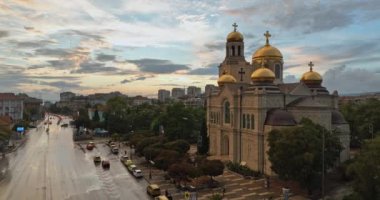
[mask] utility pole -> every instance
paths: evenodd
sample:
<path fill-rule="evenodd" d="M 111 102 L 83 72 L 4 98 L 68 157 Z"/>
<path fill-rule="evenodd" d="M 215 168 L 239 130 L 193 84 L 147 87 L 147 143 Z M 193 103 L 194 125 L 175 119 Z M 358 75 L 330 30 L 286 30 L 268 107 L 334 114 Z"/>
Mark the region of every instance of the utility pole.
<path fill-rule="evenodd" d="M 324 169 L 325 169 L 324 163 L 325 157 L 324 159 L 325 155 L 325 133 L 323 128 L 322 133 L 322 186 L 321 184 L 322 192 L 322 200 L 324 199 L 325 189 L 325 173 Z"/>

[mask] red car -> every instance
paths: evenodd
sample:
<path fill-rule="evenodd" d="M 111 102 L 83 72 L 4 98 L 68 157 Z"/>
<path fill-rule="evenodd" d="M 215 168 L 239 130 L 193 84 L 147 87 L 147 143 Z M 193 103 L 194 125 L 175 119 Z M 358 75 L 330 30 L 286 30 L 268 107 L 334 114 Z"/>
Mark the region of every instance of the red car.
<path fill-rule="evenodd" d="M 102 164 L 103 169 L 109 169 L 110 167 L 110 162 L 106 160 L 104 160 L 103 159 Z"/>
<path fill-rule="evenodd" d="M 86 147 L 88 151 L 89 150 L 93 150 L 93 149 L 95 146 L 96 145 L 92 142 L 89 142 Z"/>

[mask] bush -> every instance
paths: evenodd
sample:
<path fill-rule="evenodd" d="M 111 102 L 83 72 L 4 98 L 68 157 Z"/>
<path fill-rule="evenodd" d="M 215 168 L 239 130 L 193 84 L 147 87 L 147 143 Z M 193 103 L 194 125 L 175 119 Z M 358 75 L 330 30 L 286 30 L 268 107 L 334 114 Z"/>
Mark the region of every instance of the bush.
<path fill-rule="evenodd" d="M 217 193 L 215 194 L 214 194 L 207 199 L 212 200 L 222 200 L 223 198 L 223 196 L 221 194 Z"/>
<path fill-rule="evenodd" d="M 173 150 L 174 150 L 180 153 L 181 154 L 185 154 L 190 149 L 190 145 L 187 141 L 183 140 L 174 140 L 176 141 L 169 142 L 164 145 L 166 149 Z"/>
<path fill-rule="evenodd" d="M 144 149 L 142 153 L 147 161 L 149 160 L 153 160 L 159 155 L 162 150 L 162 149 L 151 147 L 153 146 L 149 146 L 145 148 Z"/>
<path fill-rule="evenodd" d="M 177 151 L 169 150 L 161 150 L 157 157 L 154 159 L 155 165 L 158 168 L 166 171 L 170 165 L 171 165 L 179 161 L 180 157 L 180 155 Z"/>
<path fill-rule="evenodd" d="M 240 174 L 244 176 L 259 177 L 263 175 L 259 172 L 255 171 L 251 169 L 246 166 L 243 166 L 238 163 L 228 162 L 226 165 L 228 169 L 232 171 Z"/>
<path fill-rule="evenodd" d="M 136 146 L 136 152 L 141 153 L 143 153 L 144 148 L 155 143 L 157 143 L 158 140 L 159 142 L 159 138 L 157 137 L 147 137 L 149 138 L 145 138 L 139 141 Z"/>
<path fill-rule="evenodd" d="M 222 175 L 223 173 L 224 168 L 224 164 L 219 160 L 204 160 L 199 167 L 203 174 L 206 175 L 210 176 L 211 178 L 215 176 Z"/>

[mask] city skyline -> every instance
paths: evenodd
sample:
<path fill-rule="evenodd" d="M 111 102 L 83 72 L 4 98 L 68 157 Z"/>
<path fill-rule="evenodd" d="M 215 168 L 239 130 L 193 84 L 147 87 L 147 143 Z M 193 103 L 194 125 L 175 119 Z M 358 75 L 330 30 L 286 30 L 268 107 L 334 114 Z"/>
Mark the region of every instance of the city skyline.
<path fill-rule="evenodd" d="M 330 91 L 337 90 L 341 94 L 377 91 L 380 85 L 379 54 L 380 47 L 375 41 L 379 40 L 380 15 L 377 11 L 380 7 L 380 3 L 374 0 L 329 2 L 311 1 L 306 3 L 302 1 L 276 1 L 276 3 L 264 3 L 260 1 L 243 1 L 238 3 L 225 1 L 123 1 L 119 0 L 110 2 L 83 0 L 64 2 L 57 0 L 42 1 L 34 0 L 7 0 L 0 4 L 0 73 L 2 81 L 0 92 L 25 92 L 34 96 L 50 100 L 58 100 L 60 92 L 67 91 L 82 94 L 117 91 L 130 95 L 157 96 L 158 89 L 170 89 L 174 87 L 185 87 L 193 85 L 203 88 L 207 84 L 216 84 L 218 73 L 218 65 L 224 60 L 226 35 L 233 30 L 232 24 L 236 22 L 245 42 L 245 59 L 250 63 L 252 53 L 265 43 L 264 33 L 267 29 L 272 33 L 271 44 L 277 47 L 284 55 L 284 82 L 298 82 L 301 75 L 308 70 L 307 62 L 312 61 L 316 64 L 314 69 L 322 75 L 324 80 L 323 84 Z"/>

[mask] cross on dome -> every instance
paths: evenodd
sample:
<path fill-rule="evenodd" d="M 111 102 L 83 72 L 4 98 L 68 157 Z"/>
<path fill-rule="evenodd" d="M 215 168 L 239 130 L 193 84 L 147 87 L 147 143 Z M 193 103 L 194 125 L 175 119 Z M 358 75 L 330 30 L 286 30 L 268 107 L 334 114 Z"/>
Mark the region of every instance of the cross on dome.
<path fill-rule="evenodd" d="M 238 26 L 235 21 L 232 25 L 234 28 L 234 32 L 236 32 Z"/>
<path fill-rule="evenodd" d="M 271 37 L 271 33 L 270 35 L 269 31 L 265 31 L 267 32 L 263 35 L 266 37 L 266 45 L 269 45 L 269 38 Z"/>
<path fill-rule="evenodd" d="M 310 61 L 308 65 L 310 67 L 310 71 L 313 71 L 313 67 L 314 65 L 312 61 Z"/>

